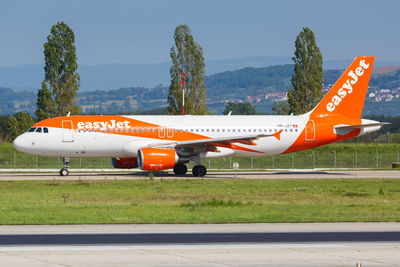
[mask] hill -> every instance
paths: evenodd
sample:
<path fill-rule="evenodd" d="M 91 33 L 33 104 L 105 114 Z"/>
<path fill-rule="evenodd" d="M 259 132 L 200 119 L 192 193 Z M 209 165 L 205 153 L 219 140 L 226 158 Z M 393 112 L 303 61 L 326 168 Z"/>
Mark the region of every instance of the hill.
<path fill-rule="evenodd" d="M 271 108 L 274 103 L 285 98 L 287 90 L 291 87 L 290 79 L 293 73 L 293 65 L 286 64 L 259 68 L 247 67 L 239 70 L 223 72 L 207 76 L 205 81 L 208 93 L 208 100 L 207 104 L 211 111 L 217 114 L 221 114 L 225 107 L 226 102 L 231 101 L 237 102 L 246 101 L 252 102 L 259 112 L 268 113 L 272 112 Z M 166 108 L 168 87 L 160 85 L 152 88 L 144 87 L 125 87 L 115 90 L 79 91 L 78 96 L 78 103 L 84 112 L 97 114 L 126 113 L 138 110 L 149 110 L 157 108 Z M 370 83 L 370 87 L 364 110 L 364 115 L 371 114 L 400 115 L 399 107 L 400 103 L 400 69 L 392 72 L 380 74 L 373 74 Z M 26 91 L 15 91 L 9 88 L 0 88 L 0 115 L 8 115 L 21 110 L 33 113 L 36 107 L 36 92 Z M 326 70 L 324 74 L 325 88 L 329 88 L 338 78 L 343 70 Z"/>
<path fill-rule="evenodd" d="M 86 65 L 79 62 L 78 72 L 81 78 L 81 83 L 80 92 L 100 90 L 108 91 L 116 88 L 131 87 L 154 87 L 160 84 L 167 85 L 170 83 L 169 70 L 171 64 L 168 60 L 167 62 L 148 64 L 127 64 L 117 63 L 97 65 Z M 10 88 L 19 91 L 25 90 L 35 92 L 41 86 L 41 82 L 44 76 L 43 64 L 31 64 L 27 65 L 0 67 L 0 86 Z M 242 69 L 248 67 L 256 68 L 280 65 L 291 64 L 291 57 L 287 56 L 256 56 L 250 57 L 216 60 L 210 60 L 206 61 L 206 75 L 210 76 L 217 73 Z M 325 70 L 346 68 L 353 60 L 347 59 L 345 60 L 324 60 L 324 67 Z M 381 66 L 400 65 L 400 62 L 395 62 L 378 61 L 374 63 L 374 68 Z"/>

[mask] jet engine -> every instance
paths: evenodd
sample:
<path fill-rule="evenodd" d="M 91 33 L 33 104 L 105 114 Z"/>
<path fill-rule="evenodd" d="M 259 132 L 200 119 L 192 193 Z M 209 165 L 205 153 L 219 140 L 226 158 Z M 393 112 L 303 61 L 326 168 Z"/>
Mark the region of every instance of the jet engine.
<path fill-rule="evenodd" d="M 178 162 L 179 158 L 175 150 L 176 149 L 156 148 L 143 148 L 138 150 L 138 165 L 142 170 L 151 171 L 159 171 L 174 168 L 175 164 Z"/>
<path fill-rule="evenodd" d="M 132 168 L 136 168 L 138 167 L 138 163 L 137 158 L 112 158 L 111 161 L 112 166 L 115 168 L 128 169 Z"/>

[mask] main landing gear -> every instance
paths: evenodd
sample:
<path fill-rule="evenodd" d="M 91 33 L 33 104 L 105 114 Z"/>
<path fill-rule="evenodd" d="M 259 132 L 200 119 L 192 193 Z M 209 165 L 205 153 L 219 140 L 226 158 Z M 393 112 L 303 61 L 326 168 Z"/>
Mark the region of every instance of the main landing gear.
<path fill-rule="evenodd" d="M 68 169 L 68 165 L 70 161 L 70 159 L 68 158 L 63 158 L 63 167 L 59 172 L 60 176 L 68 176 L 69 172 Z"/>
<path fill-rule="evenodd" d="M 195 177 L 204 177 L 206 175 L 207 171 L 206 167 L 202 165 L 197 165 L 193 167 L 192 172 Z"/>
<path fill-rule="evenodd" d="M 193 167 L 192 172 L 195 177 L 202 177 L 206 175 L 207 171 L 206 167 L 202 165 L 197 165 Z M 187 168 L 185 164 L 181 163 L 175 165 L 173 170 L 176 175 L 180 175 L 181 176 L 185 175 L 187 172 Z"/>
<path fill-rule="evenodd" d="M 187 173 L 187 169 L 186 165 L 182 163 L 179 163 L 175 165 L 173 170 L 176 175 L 185 175 Z"/>

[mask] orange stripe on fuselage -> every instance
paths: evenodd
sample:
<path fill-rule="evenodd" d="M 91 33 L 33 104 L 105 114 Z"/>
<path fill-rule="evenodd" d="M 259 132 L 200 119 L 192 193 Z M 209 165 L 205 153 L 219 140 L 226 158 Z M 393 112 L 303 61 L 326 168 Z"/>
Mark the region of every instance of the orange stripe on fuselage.
<path fill-rule="evenodd" d="M 314 141 L 306 141 L 306 126 L 302 131 L 300 135 L 297 139 L 283 154 L 288 153 L 304 150 L 328 144 L 353 138 L 359 135 L 360 129 L 352 131 L 345 135 L 341 135 L 335 134 L 334 130 L 334 126 L 341 124 L 350 125 L 356 125 L 361 124 L 361 119 L 350 119 L 346 117 L 342 116 L 320 116 L 310 116 L 310 120 L 313 120 L 315 124 L 315 137 Z"/>

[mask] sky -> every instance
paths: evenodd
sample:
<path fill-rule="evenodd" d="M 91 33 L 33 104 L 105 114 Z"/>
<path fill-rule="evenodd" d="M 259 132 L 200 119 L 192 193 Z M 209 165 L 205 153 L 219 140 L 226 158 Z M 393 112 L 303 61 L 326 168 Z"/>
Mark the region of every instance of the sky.
<path fill-rule="evenodd" d="M 383 61 L 400 61 L 400 36 L 399 25 L 400 1 L 379 1 L 365 0 L 361 1 L 343 0 L 328 1 L 318 0 L 289 1 L 289 0 L 269 1 L 245 0 L 241 1 L 229 0 L 203 0 L 199 1 L 163 0 L 126 1 L 122 0 L 77 0 L 60 1 L 56 0 L 1 0 L 0 5 L 0 66 L 10 66 L 39 63 L 43 63 L 43 46 L 50 31 L 51 26 L 60 21 L 67 23 L 74 32 L 78 59 L 78 64 L 93 65 L 112 63 L 156 63 L 169 61 L 169 51 L 173 43 L 173 35 L 175 27 L 181 24 L 188 24 L 196 41 L 202 47 L 206 61 L 254 56 L 293 56 L 295 38 L 303 27 L 309 27 L 315 34 L 317 43 L 325 59 L 335 60 L 350 59 L 363 55 L 368 56 L 372 55 Z"/>

